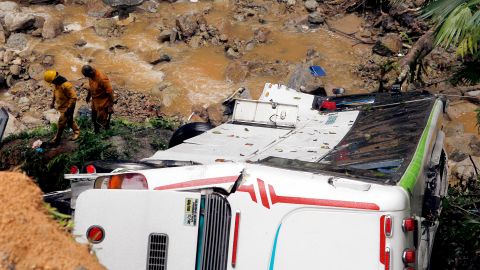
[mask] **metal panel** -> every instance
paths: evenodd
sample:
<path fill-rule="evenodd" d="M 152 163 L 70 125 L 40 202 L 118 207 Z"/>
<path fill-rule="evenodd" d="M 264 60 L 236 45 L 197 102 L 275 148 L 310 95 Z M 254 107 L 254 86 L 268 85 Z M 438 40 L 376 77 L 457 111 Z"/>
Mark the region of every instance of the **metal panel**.
<path fill-rule="evenodd" d="M 218 194 L 205 195 L 205 209 L 204 213 L 205 217 L 202 252 L 200 269 L 205 270 L 223 270 L 227 269 L 228 247 L 231 217 L 231 210 L 228 201 L 222 196 Z"/>
<path fill-rule="evenodd" d="M 166 270 L 167 268 L 168 241 L 168 237 L 166 234 L 152 233 L 149 238 L 149 246 L 147 262 L 147 270 Z"/>
<path fill-rule="evenodd" d="M 259 124 L 272 126 L 291 127 L 295 127 L 298 116 L 298 106 L 289 104 L 282 104 L 273 102 L 269 102 L 249 100 L 236 100 L 234 111 L 232 118 L 233 122 L 238 122 Z"/>

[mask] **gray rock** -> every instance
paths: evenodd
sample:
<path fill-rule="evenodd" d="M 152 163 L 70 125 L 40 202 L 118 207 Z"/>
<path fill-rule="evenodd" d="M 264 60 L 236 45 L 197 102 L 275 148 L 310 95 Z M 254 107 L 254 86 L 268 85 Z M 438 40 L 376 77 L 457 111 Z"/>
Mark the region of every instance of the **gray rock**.
<path fill-rule="evenodd" d="M 170 30 L 166 29 L 167 30 L 163 30 L 160 34 L 158 39 L 159 41 L 160 42 L 167 42 L 171 40 L 172 32 L 174 31 Z"/>
<path fill-rule="evenodd" d="M 8 64 L 15 59 L 15 55 L 16 56 L 14 51 L 10 50 L 6 50 L 3 56 L 3 62 L 6 64 Z"/>
<path fill-rule="evenodd" d="M 35 22 L 33 27 L 38 29 L 43 27 L 43 26 L 45 22 L 45 18 L 44 16 L 40 16 L 34 15 L 35 17 Z"/>
<path fill-rule="evenodd" d="M 480 90 L 478 90 L 474 91 L 466 92 L 467 97 L 468 96 L 475 97 L 480 97 Z M 1 39 L 0 41 L 1 43 Z"/>
<path fill-rule="evenodd" d="M 5 25 L 6 30 L 12 32 L 25 30 L 29 29 L 33 27 L 35 22 L 35 17 L 31 14 L 17 12 L 19 13 L 8 13 L 5 17 L 4 19 Z"/>
<path fill-rule="evenodd" d="M 249 41 L 245 47 L 246 52 L 247 51 L 251 51 L 251 50 L 255 49 L 255 42 L 253 41 L 250 42 Z"/>
<path fill-rule="evenodd" d="M 26 48 L 28 42 L 27 39 L 27 35 L 22 33 L 15 33 L 11 34 L 7 41 L 6 46 L 7 47 L 16 50 L 22 50 Z"/>
<path fill-rule="evenodd" d="M 103 0 L 104 3 L 108 5 L 113 7 L 130 6 L 136 6 L 141 4 L 145 1 L 143 0 Z"/>
<path fill-rule="evenodd" d="M 4 2 L 0 2 L 0 12 L 13 12 L 20 11 L 20 8 L 18 4 L 12 1 L 2 1 Z"/>
<path fill-rule="evenodd" d="M 93 25 L 94 27 L 95 32 L 100 36 L 109 36 L 110 33 L 113 32 L 113 31 L 115 27 L 115 23 L 113 19 L 108 18 L 106 19 L 99 19 L 95 21 Z"/>
<path fill-rule="evenodd" d="M 6 126 L 3 137 L 5 138 L 11 135 L 17 134 L 22 132 L 26 130 L 28 128 L 19 121 L 12 115 L 9 112 L 9 120 Z"/>
<path fill-rule="evenodd" d="M 41 126 L 44 124 L 42 120 L 31 115 L 29 115 L 27 114 L 22 117 L 20 121 L 24 124 L 30 127 L 34 127 Z"/>
<path fill-rule="evenodd" d="M 9 69 L 11 74 L 15 76 L 16 76 L 20 75 L 21 71 L 21 67 L 18 65 L 11 65 Z"/>
<path fill-rule="evenodd" d="M 190 47 L 195 48 L 199 48 L 202 44 L 203 39 L 202 38 L 201 36 L 193 36 L 189 42 Z"/>
<path fill-rule="evenodd" d="M 226 56 L 232 59 L 239 58 L 240 56 L 239 52 L 235 51 L 233 48 L 229 48 L 226 52 Z"/>
<path fill-rule="evenodd" d="M 19 106 L 30 106 L 30 99 L 26 97 L 21 97 L 18 101 Z"/>
<path fill-rule="evenodd" d="M 53 66 L 55 62 L 54 60 L 54 56 L 50 55 L 45 55 L 42 61 L 42 64 L 46 66 Z"/>
<path fill-rule="evenodd" d="M 270 36 L 271 32 L 270 30 L 264 27 L 262 27 L 254 31 L 254 39 L 260 43 L 266 43 L 268 40 Z"/>
<path fill-rule="evenodd" d="M 6 35 L 3 27 L 0 22 L 0 45 L 1 45 L 5 44 L 6 40 Z"/>
<path fill-rule="evenodd" d="M 449 156 L 449 160 L 455 161 L 456 162 L 460 162 L 468 158 L 468 155 L 465 153 L 459 150 L 454 150 Z"/>
<path fill-rule="evenodd" d="M 393 33 L 388 33 L 387 35 L 381 38 L 377 41 L 372 49 L 373 52 L 379 55 L 384 56 L 391 56 L 396 54 L 399 53 L 402 47 L 402 41 L 401 37 L 397 34 Z"/>
<path fill-rule="evenodd" d="M 32 78 L 38 81 L 38 80 L 42 80 L 43 78 L 44 69 L 42 65 L 38 63 L 32 63 L 28 68 L 28 75 Z"/>
<path fill-rule="evenodd" d="M 44 112 L 43 113 L 43 118 L 49 123 L 57 123 L 60 116 L 60 113 L 58 112 L 54 109 L 51 109 Z"/>
<path fill-rule="evenodd" d="M 100 18 L 107 17 L 111 14 L 113 13 L 114 9 L 101 1 L 97 0 L 87 0 L 86 4 L 87 14 L 90 16 Z"/>
<path fill-rule="evenodd" d="M 153 50 L 155 51 L 150 52 L 148 56 L 146 57 L 148 58 L 147 60 L 150 64 L 154 65 L 158 64 L 162 62 L 170 62 L 171 60 L 170 56 L 166 54 L 165 54 L 158 50 Z"/>
<path fill-rule="evenodd" d="M 465 181 L 472 180 L 477 178 L 474 166 L 470 158 L 466 158 L 466 159 L 451 166 L 451 174 L 462 181 Z M 472 159 L 475 164 L 478 170 L 479 167 L 480 169 L 480 157 L 472 156 Z"/>
<path fill-rule="evenodd" d="M 308 63 L 303 65 L 301 64 L 297 65 L 296 67 L 290 75 L 289 80 L 287 86 L 293 89 L 297 89 L 303 92 L 310 93 L 322 93 L 322 88 L 324 92 L 324 83 L 320 77 L 316 77 L 312 75 L 309 70 L 309 66 L 313 63 Z"/>
<path fill-rule="evenodd" d="M 43 29 L 41 28 L 39 28 L 35 30 L 31 33 L 32 36 L 37 37 L 42 37 L 42 33 Z"/>
<path fill-rule="evenodd" d="M 183 37 L 187 38 L 192 36 L 196 33 L 199 28 L 200 24 L 202 24 L 205 20 L 202 16 L 195 13 L 191 13 L 189 14 L 185 14 L 177 17 L 176 20 L 176 25 L 180 32 Z"/>
<path fill-rule="evenodd" d="M 468 144 L 471 150 L 471 154 L 475 156 L 480 156 L 480 140 L 477 136 L 473 136 Z"/>
<path fill-rule="evenodd" d="M 22 63 L 22 59 L 20 57 L 16 57 L 11 63 L 11 64 L 16 65 L 21 65 Z"/>
<path fill-rule="evenodd" d="M 87 43 L 85 40 L 81 39 L 79 40 L 77 40 L 74 45 L 78 47 L 82 47 L 86 45 Z"/>
<path fill-rule="evenodd" d="M 158 11 L 159 3 L 155 1 L 144 1 L 139 7 L 139 9 L 146 11 L 146 12 L 155 13 Z"/>
<path fill-rule="evenodd" d="M 318 12 L 313 12 L 308 15 L 308 22 L 312 23 L 313 24 L 323 24 L 325 22 L 325 18 L 324 15 Z"/>
<path fill-rule="evenodd" d="M 63 11 L 65 9 L 65 5 L 61 4 L 57 4 L 55 7 L 55 9 L 59 11 Z"/>
<path fill-rule="evenodd" d="M 288 0 L 286 1 L 287 5 L 288 6 L 294 6 L 296 4 L 296 0 Z"/>
<path fill-rule="evenodd" d="M 304 4 L 305 7 L 307 11 L 311 12 L 315 11 L 318 7 L 318 3 L 314 0 L 307 0 Z"/>
<path fill-rule="evenodd" d="M 43 26 L 42 35 L 43 39 L 50 39 L 54 38 L 60 34 L 63 30 L 63 22 L 61 19 L 53 17 L 49 17 L 45 22 Z"/>
<path fill-rule="evenodd" d="M 221 34 L 219 37 L 219 41 L 222 42 L 228 42 L 228 36 L 224 34 Z"/>

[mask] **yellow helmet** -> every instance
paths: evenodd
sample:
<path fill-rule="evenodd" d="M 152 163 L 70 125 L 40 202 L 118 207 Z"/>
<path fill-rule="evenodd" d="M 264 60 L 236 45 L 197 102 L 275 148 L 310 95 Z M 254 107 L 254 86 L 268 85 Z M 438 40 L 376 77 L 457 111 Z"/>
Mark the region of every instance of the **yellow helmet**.
<path fill-rule="evenodd" d="M 45 70 L 44 76 L 44 80 L 49 83 L 52 83 L 54 79 L 58 76 L 58 73 L 54 70 L 47 70 L 46 72 Z"/>

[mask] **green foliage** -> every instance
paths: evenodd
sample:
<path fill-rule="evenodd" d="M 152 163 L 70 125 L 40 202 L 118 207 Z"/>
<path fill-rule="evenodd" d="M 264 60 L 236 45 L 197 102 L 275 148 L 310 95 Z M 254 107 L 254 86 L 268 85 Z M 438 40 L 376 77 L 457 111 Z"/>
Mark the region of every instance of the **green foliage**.
<path fill-rule="evenodd" d="M 439 46 L 448 47 L 453 45 L 457 47 L 457 53 L 463 57 L 468 54 L 476 54 L 480 40 L 480 12 L 479 8 L 480 4 L 480 0 L 437 0 L 431 2 L 424 10 L 423 18 L 430 18 L 436 23 L 437 31 L 435 45 Z"/>
<path fill-rule="evenodd" d="M 443 202 L 443 209 L 440 218 L 440 225 L 436 235 L 434 248 L 431 261 L 432 266 L 431 269 L 454 269 L 471 270 L 478 269 L 480 262 L 480 180 L 473 179 L 461 186 L 450 188 L 448 195 Z"/>
<path fill-rule="evenodd" d="M 480 64 L 477 59 L 473 59 L 472 61 L 464 61 L 461 67 L 456 71 L 451 80 L 452 84 L 455 85 L 461 84 L 472 85 L 480 83 Z"/>
<path fill-rule="evenodd" d="M 165 118 L 154 118 L 149 120 L 150 124 L 155 128 L 158 128 L 172 130 L 177 129 L 180 123 L 177 121 L 173 119 Z"/>
<path fill-rule="evenodd" d="M 58 212 L 58 210 L 47 203 L 44 203 L 45 207 L 47 211 L 52 218 L 59 223 L 60 226 L 70 232 L 73 228 L 74 222 L 73 224 L 72 216 L 68 215 Z"/>

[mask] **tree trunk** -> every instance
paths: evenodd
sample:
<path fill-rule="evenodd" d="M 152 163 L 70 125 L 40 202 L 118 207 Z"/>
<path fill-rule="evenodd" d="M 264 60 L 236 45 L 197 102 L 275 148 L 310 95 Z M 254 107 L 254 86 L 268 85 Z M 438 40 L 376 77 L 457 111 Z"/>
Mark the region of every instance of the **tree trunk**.
<path fill-rule="evenodd" d="M 421 37 L 418 40 L 412 47 L 408 53 L 400 62 L 400 70 L 401 70 L 400 74 L 397 78 L 395 84 L 402 84 L 410 74 L 410 78 L 413 78 L 419 61 L 420 61 L 431 52 L 433 48 L 434 34 L 435 31 L 432 28 Z"/>

